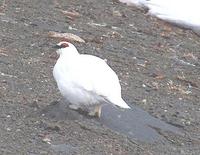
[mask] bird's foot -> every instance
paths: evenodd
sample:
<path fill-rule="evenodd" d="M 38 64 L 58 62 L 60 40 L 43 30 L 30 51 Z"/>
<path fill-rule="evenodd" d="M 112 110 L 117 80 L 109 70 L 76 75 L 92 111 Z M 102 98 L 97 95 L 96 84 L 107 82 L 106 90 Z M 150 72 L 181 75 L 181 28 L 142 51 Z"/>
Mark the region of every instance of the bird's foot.
<path fill-rule="evenodd" d="M 88 114 L 89 116 L 96 117 L 100 118 L 101 114 L 101 107 L 102 106 L 98 105 L 96 106 L 95 106 L 93 110 L 91 110 Z"/>

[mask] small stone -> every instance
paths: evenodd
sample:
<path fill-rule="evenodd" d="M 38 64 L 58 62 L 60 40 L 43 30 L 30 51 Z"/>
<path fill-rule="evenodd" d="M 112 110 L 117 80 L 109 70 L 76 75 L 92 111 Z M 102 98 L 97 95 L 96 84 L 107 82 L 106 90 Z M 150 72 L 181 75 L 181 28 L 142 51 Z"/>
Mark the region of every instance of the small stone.
<path fill-rule="evenodd" d="M 145 98 L 144 100 L 143 98 L 142 103 L 146 104 L 147 100 Z"/>
<path fill-rule="evenodd" d="M 181 149 L 180 152 L 180 154 L 185 154 L 185 151 Z"/>
<path fill-rule="evenodd" d="M 42 140 L 42 141 L 48 143 L 46 144 L 51 144 L 51 141 L 49 137 L 47 136 L 45 136 Z"/>
<path fill-rule="evenodd" d="M 146 85 L 144 84 L 141 85 L 143 86 L 141 87 L 146 88 Z"/>
<path fill-rule="evenodd" d="M 186 121 L 185 124 L 187 125 L 191 125 L 191 122 L 190 121 Z"/>
<path fill-rule="evenodd" d="M 40 155 L 47 155 L 49 153 L 46 151 L 42 151 L 41 150 Z"/>
<path fill-rule="evenodd" d="M 21 130 L 22 129 L 17 129 L 16 132 L 20 132 Z"/>
<path fill-rule="evenodd" d="M 122 15 L 118 10 L 114 10 L 116 11 L 113 11 L 113 15 L 116 16 L 121 17 Z"/>

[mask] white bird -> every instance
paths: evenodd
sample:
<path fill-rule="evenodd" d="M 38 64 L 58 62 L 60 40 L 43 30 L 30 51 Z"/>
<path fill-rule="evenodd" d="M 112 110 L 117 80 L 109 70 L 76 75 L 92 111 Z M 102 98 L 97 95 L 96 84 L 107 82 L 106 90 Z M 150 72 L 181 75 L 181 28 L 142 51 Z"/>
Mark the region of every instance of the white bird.
<path fill-rule="evenodd" d="M 56 53 L 60 56 L 56 63 L 53 70 L 53 75 L 57 83 L 57 85 L 61 93 L 67 101 L 71 104 L 70 108 L 77 109 L 83 107 L 94 107 L 88 114 L 92 116 L 96 116 L 100 117 L 101 113 L 101 108 L 102 104 L 106 103 L 110 103 L 126 109 L 130 108 L 122 98 L 121 95 L 121 87 L 118 78 L 116 74 L 107 64 L 104 60 L 92 55 L 83 54 L 79 54 L 75 46 L 68 42 L 61 42 L 56 45 L 57 49 Z"/>

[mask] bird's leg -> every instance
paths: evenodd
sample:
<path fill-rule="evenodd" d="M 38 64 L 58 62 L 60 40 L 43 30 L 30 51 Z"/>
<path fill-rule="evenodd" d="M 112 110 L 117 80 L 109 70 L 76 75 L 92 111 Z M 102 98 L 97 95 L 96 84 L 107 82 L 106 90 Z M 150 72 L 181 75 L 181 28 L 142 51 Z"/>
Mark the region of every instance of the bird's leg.
<path fill-rule="evenodd" d="M 89 112 L 89 116 L 95 116 L 99 118 L 100 118 L 101 114 L 101 105 L 96 105 L 93 110 Z"/>
<path fill-rule="evenodd" d="M 97 105 L 96 107 L 95 105 L 95 117 L 96 115 L 99 119 L 101 115 L 101 105 Z"/>

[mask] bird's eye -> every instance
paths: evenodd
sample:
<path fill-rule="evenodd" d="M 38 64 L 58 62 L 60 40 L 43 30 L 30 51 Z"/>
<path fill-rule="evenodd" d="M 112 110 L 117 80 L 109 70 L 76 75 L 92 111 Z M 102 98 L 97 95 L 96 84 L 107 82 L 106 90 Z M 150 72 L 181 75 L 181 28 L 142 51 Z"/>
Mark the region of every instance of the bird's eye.
<path fill-rule="evenodd" d="M 59 46 L 62 48 L 70 47 L 69 46 L 69 44 L 67 43 L 63 43 Z"/>

